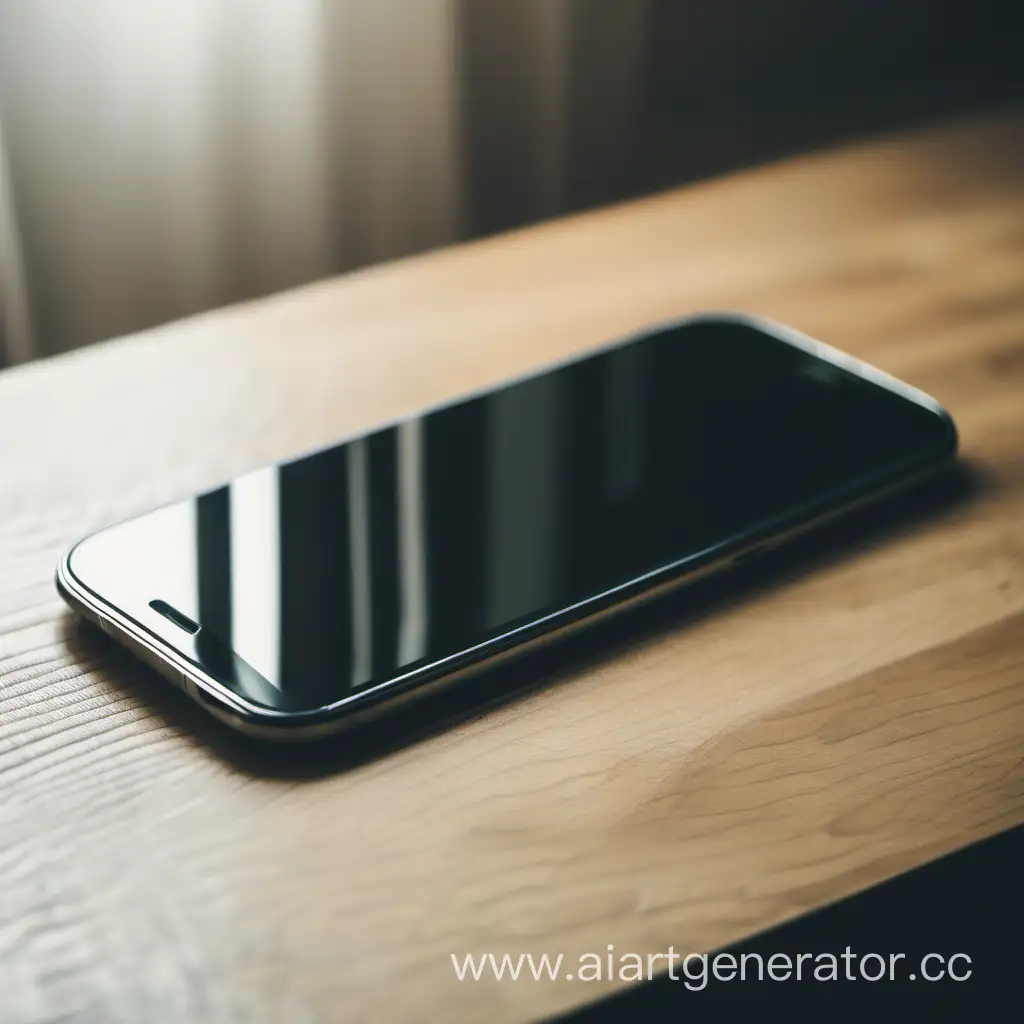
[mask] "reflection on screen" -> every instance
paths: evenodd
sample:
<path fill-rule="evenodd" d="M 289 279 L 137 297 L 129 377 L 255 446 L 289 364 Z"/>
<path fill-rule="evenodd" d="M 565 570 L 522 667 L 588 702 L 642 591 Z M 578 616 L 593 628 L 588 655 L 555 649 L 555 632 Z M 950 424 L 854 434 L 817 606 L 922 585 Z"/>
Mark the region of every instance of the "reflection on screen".
<path fill-rule="evenodd" d="M 204 642 L 229 646 L 292 703 L 319 705 L 463 649 L 679 560 L 833 492 L 854 487 L 870 472 L 890 472 L 944 444 L 944 428 L 933 413 L 743 325 L 714 321 L 666 331 L 497 391 L 285 464 L 247 474 L 225 487 L 135 522 L 137 584 L 199 621 Z"/>

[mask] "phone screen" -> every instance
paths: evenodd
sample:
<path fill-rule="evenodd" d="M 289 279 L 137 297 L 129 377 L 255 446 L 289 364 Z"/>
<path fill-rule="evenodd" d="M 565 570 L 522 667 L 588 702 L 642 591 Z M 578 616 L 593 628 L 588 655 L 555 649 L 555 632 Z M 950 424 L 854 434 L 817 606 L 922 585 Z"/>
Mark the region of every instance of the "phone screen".
<path fill-rule="evenodd" d="M 255 702 L 282 710 L 316 708 L 486 643 L 551 615 L 722 550 L 741 538 L 804 519 L 951 451 L 952 427 L 935 411 L 740 320 L 710 319 L 668 327 L 626 344 L 282 465 L 256 470 L 225 486 L 97 534 L 74 550 L 69 567 L 82 584 L 135 617 L 155 599 L 198 625 L 195 660 Z"/>

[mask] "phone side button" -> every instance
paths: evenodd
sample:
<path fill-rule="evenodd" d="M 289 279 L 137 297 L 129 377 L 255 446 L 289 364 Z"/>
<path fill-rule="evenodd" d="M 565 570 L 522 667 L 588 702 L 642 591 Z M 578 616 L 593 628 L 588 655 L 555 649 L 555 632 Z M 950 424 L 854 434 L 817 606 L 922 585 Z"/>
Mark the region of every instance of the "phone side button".
<path fill-rule="evenodd" d="M 186 670 L 177 670 L 180 678 L 179 684 L 184 692 L 193 699 L 198 699 L 201 692 L 201 688 L 191 677 Z"/>

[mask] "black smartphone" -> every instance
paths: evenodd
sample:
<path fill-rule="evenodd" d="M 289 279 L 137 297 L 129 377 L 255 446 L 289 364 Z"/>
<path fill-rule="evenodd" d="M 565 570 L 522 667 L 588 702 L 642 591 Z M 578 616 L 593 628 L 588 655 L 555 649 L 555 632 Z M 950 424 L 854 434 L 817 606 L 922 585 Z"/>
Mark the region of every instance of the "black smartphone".
<path fill-rule="evenodd" d="M 319 735 L 354 723 L 638 601 L 705 575 L 933 472 L 955 456 L 956 432 L 950 417 L 933 399 L 873 368 L 786 327 L 744 315 L 712 314 L 660 326 L 586 356 L 286 462 L 247 473 L 223 486 L 95 533 L 75 545 L 57 566 L 57 585 L 67 602 L 229 724 L 255 735 L 289 739 Z"/>

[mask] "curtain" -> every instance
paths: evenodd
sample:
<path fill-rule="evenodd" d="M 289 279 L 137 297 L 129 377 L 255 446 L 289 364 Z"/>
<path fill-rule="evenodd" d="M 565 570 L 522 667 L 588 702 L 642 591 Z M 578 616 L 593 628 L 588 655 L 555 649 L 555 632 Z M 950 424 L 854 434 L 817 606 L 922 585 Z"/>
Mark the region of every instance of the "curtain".
<path fill-rule="evenodd" d="M 10 363 L 68 349 L 212 307 L 558 212 L 602 197 L 623 152 L 622 142 L 641 85 L 648 0 L 215 0 L 35 0 L 0 6 L 0 308 L 4 358 Z"/>

